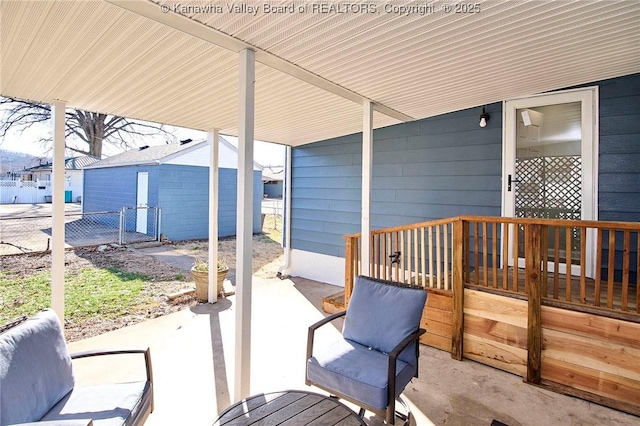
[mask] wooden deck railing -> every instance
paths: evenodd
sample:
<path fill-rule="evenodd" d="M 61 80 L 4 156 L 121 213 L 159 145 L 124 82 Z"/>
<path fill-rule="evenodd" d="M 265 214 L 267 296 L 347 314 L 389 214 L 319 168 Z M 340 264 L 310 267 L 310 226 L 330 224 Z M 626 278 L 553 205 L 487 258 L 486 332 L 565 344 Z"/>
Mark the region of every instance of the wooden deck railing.
<path fill-rule="evenodd" d="M 463 216 L 377 230 L 371 233 L 370 276 L 446 291 L 454 290 L 456 277 L 468 287 L 480 288 L 528 297 L 530 279 L 527 274 L 527 267 L 538 272 L 540 297 L 548 304 L 558 303 L 574 306 L 578 311 L 582 307 L 635 315 L 640 314 L 640 291 L 637 272 L 640 268 L 640 223 Z M 359 254 L 360 234 L 346 235 L 345 303 L 349 299 L 354 277 L 361 272 Z"/>
<path fill-rule="evenodd" d="M 538 219 L 479 217 L 463 217 L 462 221 L 464 245 L 464 281 L 466 285 L 495 289 L 527 296 L 528 287 L 526 269 L 528 260 L 535 257 L 530 267 L 540 271 L 541 282 L 540 289 L 541 297 L 548 303 L 552 302 L 597 308 L 626 313 L 640 313 L 640 301 L 637 272 L 640 267 L 640 223 L 631 223 Z"/>
<path fill-rule="evenodd" d="M 452 359 L 462 360 L 463 356 L 513 372 L 522 372 L 525 381 L 637 414 L 638 367 L 624 358 L 637 347 L 637 332 L 640 321 L 640 286 L 638 278 L 640 267 L 640 223 L 630 223 L 465 216 L 378 230 L 371 233 L 370 276 L 423 286 L 430 293 L 422 320 L 429 331 L 422 342 L 451 352 Z M 361 272 L 358 256 L 360 235 L 346 235 L 345 303 L 349 302 L 354 277 Z"/>
<path fill-rule="evenodd" d="M 444 219 L 403 226 L 382 229 L 371 232 L 370 248 L 371 256 L 371 268 L 369 276 L 404 283 L 418 285 L 428 288 L 450 291 L 452 286 L 451 268 L 453 264 L 453 247 L 452 235 L 454 219 Z M 361 264 L 359 256 L 360 240 L 360 234 L 345 235 L 346 245 L 345 301 L 349 300 L 354 278 L 361 273 Z"/>

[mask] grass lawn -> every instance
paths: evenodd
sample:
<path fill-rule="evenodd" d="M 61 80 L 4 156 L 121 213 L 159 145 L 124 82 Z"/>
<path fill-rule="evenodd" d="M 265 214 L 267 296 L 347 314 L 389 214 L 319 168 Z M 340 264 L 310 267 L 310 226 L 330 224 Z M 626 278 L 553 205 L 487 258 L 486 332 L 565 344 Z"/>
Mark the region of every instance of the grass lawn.
<path fill-rule="evenodd" d="M 141 274 L 123 272 L 115 268 L 83 268 L 77 273 L 65 275 L 65 317 L 69 320 L 75 322 L 84 320 L 93 316 L 112 318 L 137 310 L 150 302 L 150 298 L 143 291 L 146 282 L 149 278 Z M 50 290 L 51 274 L 49 270 L 36 273 L 27 277 L 15 277 L 0 271 L 0 323 L 6 322 L 22 314 L 32 315 L 42 309 L 50 306 Z"/>
<path fill-rule="evenodd" d="M 262 228 L 262 230 L 265 238 L 267 238 L 277 243 L 281 243 L 282 237 L 283 223 L 282 216 L 278 215 L 270 214 L 266 214 Z"/>
<path fill-rule="evenodd" d="M 190 296 L 168 301 L 166 295 L 193 286 L 191 274 L 142 254 L 132 252 L 122 248 L 109 248 L 103 251 L 90 248 L 79 248 L 65 252 L 65 331 L 70 341 L 95 335 L 149 318 L 153 318 L 196 304 L 195 298 Z M 17 256 L 0 257 L 2 268 L 0 272 L 0 325 L 5 323 L 23 314 L 30 316 L 51 305 L 51 264 L 50 253 L 34 253 Z M 254 236 L 254 272 L 266 277 L 275 277 L 282 260 L 283 251 L 281 245 L 282 217 L 269 214 L 265 217 L 263 233 Z M 206 259 L 207 240 L 184 242 L 181 250 L 179 245 L 174 245 L 175 249 L 191 256 Z M 221 240 L 220 256 L 231 264 L 235 266 L 235 238 Z"/>

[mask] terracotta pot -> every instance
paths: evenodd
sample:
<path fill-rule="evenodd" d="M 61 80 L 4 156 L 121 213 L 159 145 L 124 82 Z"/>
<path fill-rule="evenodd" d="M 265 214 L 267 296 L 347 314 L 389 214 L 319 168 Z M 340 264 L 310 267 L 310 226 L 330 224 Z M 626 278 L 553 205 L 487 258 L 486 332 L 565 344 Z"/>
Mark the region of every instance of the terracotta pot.
<path fill-rule="evenodd" d="M 208 285 L 209 275 L 208 271 L 197 271 L 193 269 L 191 271 L 193 277 L 196 284 L 196 298 L 200 301 L 208 302 Z M 218 271 L 217 280 L 217 290 L 219 297 L 223 291 L 223 283 L 225 278 L 228 271 L 228 267 L 226 270 Z"/>

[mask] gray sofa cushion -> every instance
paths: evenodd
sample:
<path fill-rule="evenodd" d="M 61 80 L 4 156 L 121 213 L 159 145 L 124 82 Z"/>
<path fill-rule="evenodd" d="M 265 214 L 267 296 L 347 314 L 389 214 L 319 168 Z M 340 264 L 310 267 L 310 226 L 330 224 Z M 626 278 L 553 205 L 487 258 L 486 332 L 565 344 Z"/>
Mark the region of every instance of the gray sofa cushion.
<path fill-rule="evenodd" d="M 355 281 L 353 290 L 347 310 L 346 318 L 343 329 L 343 337 L 386 353 L 390 353 L 398 343 L 418 329 L 427 297 L 427 292 L 420 288 L 410 288 L 391 285 L 381 280 L 358 276 Z M 411 345 L 397 358 L 412 364 L 416 362 L 415 345 Z"/>
<path fill-rule="evenodd" d="M 362 402 L 376 409 L 384 410 L 387 405 L 388 393 L 387 379 L 388 356 L 380 352 L 370 350 L 366 347 L 348 340 L 340 340 L 310 359 L 307 366 L 307 374 L 309 379 L 331 389 L 339 389 L 342 394 Z M 416 373 L 417 366 L 396 360 L 396 382 L 404 385 L 397 387 L 397 397 L 406 385 Z"/>
<path fill-rule="evenodd" d="M 71 419 L 80 417 L 93 419 L 93 426 L 129 426 L 136 419 L 143 406 L 143 392 L 149 387 L 149 382 L 132 382 L 119 384 L 78 387 L 52 408 L 50 412 L 41 419 L 46 421 Z"/>
<path fill-rule="evenodd" d="M 59 401 L 73 389 L 74 381 L 70 357 L 68 353 L 61 326 L 57 315 L 51 310 L 45 310 L 13 328 L 0 334 L 0 381 L 2 388 L 0 392 L 0 425 L 38 421 Z"/>

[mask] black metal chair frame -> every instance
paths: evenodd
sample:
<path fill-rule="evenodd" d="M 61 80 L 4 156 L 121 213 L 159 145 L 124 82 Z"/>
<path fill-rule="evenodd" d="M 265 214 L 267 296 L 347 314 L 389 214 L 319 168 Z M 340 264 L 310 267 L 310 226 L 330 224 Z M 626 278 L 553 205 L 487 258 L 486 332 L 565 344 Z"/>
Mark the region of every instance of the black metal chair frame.
<path fill-rule="evenodd" d="M 380 416 L 384 417 L 387 424 L 395 424 L 395 418 L 396 414 L 395 405 L 396 400 L 395 396 L 396 360 L 400 353 L 413 342 L 416 342 L 416 367 L 418 367 L 419 353 L 419 345 L 418 341 L 421 335 L 427 332 L 425 329 L 420 328 L 408 336 L 401 342 L 389 353 L 388 376 L 388 392 L 387 397 L 388 405 L 386 410 L 379 410 L 369 406 L 365 405 L 361 402 L 339 393 L 332 389 L 328 389 L 317 383 L 310 381 L 305 372 L 305 384 L 312 385 L 331 393 L 340 398 L 355 404 L 362 408 L 359 415 L 363 418 L 364 410 L 372 412 Z M 327 317 L 310 326 L 308 332 L 306 362 L 313 356 L 313 347 L 315 331 L 322 326 L 346 315 L 346 310 Z M 408 425 L 410 420 L 410 413 L 404 401 L 400 401 L 407 409 L 408 416 L 404 416 L 400 414 L 400 418 Z M 418 368 L 416 368 L 416 373 L 414 377 L 418 378 Z"/>

